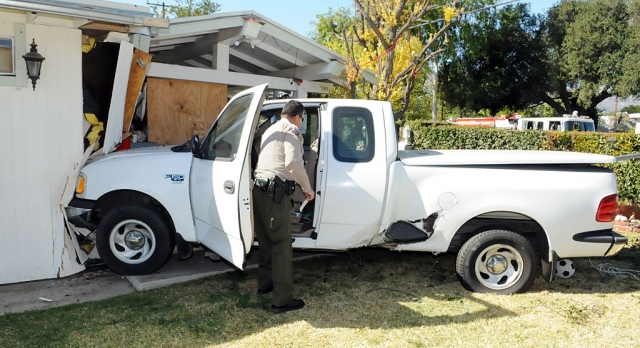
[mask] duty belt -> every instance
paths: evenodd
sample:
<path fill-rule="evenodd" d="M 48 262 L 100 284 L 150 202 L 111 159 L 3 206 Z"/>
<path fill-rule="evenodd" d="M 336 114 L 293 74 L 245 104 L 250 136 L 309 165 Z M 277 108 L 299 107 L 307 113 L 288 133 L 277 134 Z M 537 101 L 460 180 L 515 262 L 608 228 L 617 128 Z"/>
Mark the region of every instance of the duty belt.
<path fill-rule="evenodd" d="M 295 190 L 295 181 L 291 180 L 283 180 L 278 177 L 277 175 L 270 179 L 264 178 L 254 178 L 254 184 L 258 187 L 264 192 L 273 192 L 274 202 L 279 203 L 284 195 L 292 195 Z"/>
<path fill-rule="evenodd" d="M 254 184 L 258 187 L 264 192 L 269 191 L 273 191 L 274 187 L 274 184 L 271 179 L 265 178 L 255 178 L 254 180 Z"/>

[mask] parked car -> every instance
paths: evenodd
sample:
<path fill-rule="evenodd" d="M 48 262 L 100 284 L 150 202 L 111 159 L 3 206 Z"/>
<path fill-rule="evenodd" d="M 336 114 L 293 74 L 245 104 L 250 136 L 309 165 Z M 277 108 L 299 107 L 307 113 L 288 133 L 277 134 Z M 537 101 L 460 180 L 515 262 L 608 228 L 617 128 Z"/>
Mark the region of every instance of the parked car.
<path fill-rule="evenodd" d="M 593 120 L 587 117 L 573 117 L 569 115 L 565 117 L 548 117 L 526 118 L 520 118 L 516 120 L 516 129 L 521 130 L 541 130 L 572 131 L 595 132 L 595 125 Z"/>

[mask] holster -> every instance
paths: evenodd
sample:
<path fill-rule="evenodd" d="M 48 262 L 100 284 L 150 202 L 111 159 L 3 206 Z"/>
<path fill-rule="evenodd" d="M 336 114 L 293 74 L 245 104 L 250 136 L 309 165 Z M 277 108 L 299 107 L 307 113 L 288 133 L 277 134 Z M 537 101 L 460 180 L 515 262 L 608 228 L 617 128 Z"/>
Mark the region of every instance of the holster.
<path fill-rule="evenodd" d="M 295 191 L 296 182 L 292 180 L 287 180 L 286 182 L 285 180 L 285 186 L 287 187 L 286 194 L 288 195 L 292 195 Z"/>
<path fill-rule="evenodd" d="M 277 176 L 275 176 L 271 179 L 271 183 L 273 183 L 273 197 L 274 203 L 279 204 L 282 200 L 287 191 L 288 185 L 285 185 L 285 181 L 284 181 Z"/>

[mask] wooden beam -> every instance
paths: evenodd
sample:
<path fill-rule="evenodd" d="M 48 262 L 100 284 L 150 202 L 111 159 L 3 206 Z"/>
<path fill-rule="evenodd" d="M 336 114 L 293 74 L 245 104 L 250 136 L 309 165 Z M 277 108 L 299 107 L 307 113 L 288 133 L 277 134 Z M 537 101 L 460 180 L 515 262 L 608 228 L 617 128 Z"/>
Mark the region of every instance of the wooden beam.
<path fill-rule="evenodd" d="M 244 24 L 244 20 L 240 17 L 234 17 L 194 21 L 194 17 L 188 18 L 183 19 L 181 18 L 176 19 L 172 19 L 171 24 L 168 29 L 159 29 L 158 35 L 155 39 L 160 40 L 191 35 L 205 35 L 217 31 L 230 28 L 239 27 L 241 28 Z M 184 20 L 191 20 L 188 22 L 181 22 Z"/>
<path fill-rule="evenodd" d="M 230 49 L 228 44 L 219 43 L 214 45 L 212 49 L 212 68 L 213 68 L 219 71 L 229 71 L 229 65 L 230 67 L 229 58 L 229 53 Z"/>
<path fill-rule="evenodd" d="M 268 83 L 270 89 L 292 90 L 296 88 L 290 83 L 288 78 L 284 78 L 261 75 L 219 71 L 210 69 L 205 69 L 166 64 L 151 62 L 147 76 L 151 77 L 187 80 L 218 83 L 233 86 L 241 86 L 252 87 L 264 83 Z M 304 81 L 305 88 L 308 92 L 319 93 L 324 93 L 331 88 L 334 84 L 309 81 Z"/>
<path fill-rule="evenodd" d="M 263 69 L 269 71 L 273 72 L 278 70 L 278 69 L 261 60 L 259 60 L 253 57 L 239 51 L 235 49 L 231 50 L 230 51 L 230 55 L 232 55 L 251 64 Z"/>
<path fill-rule="evenodd" d="M 295 77 L 306 81 L 309 80 L 323 80 L 335 78 L 341 75 L 345 68 L 343 64 L 336 61 L 332 61 L 328 63 L 320 63 L 307 66 L 276 71 L 271 74 L 272 76 L 287 77 Z"/>
<path fill-rule="evenodd" d="M 180 45 L 169 51 L 158 54 L 153 57 L 153 62 L 158 62 L 172 64 L 180 62 L 211 52 L 213 46 L 217 41 L 218 32 L 203 36 L 190 43 Z"/>
<path fill-rule="evenodd" d="M 168 28 L 170 24 L 169 20 L 162 18 L 147 17 L 143 17 L 142 20 L 142 26 L 154 27 L 161 28 Z"/>
<path fill-rule="evenodd" d="M 138 98 L 151 60 L 151 56 L 150 54 L 138 49 L 134 49 L 131 65 L 125 102 L 123 128 L 123 132 L 128 132 L 132 122 Z"/>
<path fill-rule="evenodd" d="M 279 38 L 279 40 L 287 45 L 293 46 L 302 51 L 306 52 L 326 62 L 332 61 L 330 60 L 342 57 L 327 48 L 300 35 L 284 29 L 271 23 L 267 23 L 261 27 L 261 31 L 266 34 L 270 35 L 275 38 Z"/>
<path fill-rule="evenodd" d="M 201 60 L 203 59 L 198 59 L 199 57 L 196 58 L 184 61 L 187 63 L 192 66 L 198 68 L 210 69 L 210 61 L 209 64 L 204 64 Z"/>
<path fill-rule="evenodd" d="M 171 50 L 154 56 L 153 61 L 158 62 L 172 64 L 180 62 L 212 52 L 214 45 L 220 42 L 228 40 L 236 36 L 240 33 L 241 27 L 222 30 L 218 32 L 205 35 L 197 39 L 193 42 L 178 46 Z"/>
<path fill-rule="evenodd" d="M 128 27 L 125 25 L 93 21 L 83 25 L 78 29 L 85 29 L 100 30 L 116 32 L 124 33 L 128 33 L 129 31 Z"/>
<path fill-rule="evenodd" d="M 283 50 L 279 47 L 274 47 L 264 41 L 255 43 L 255 47 L 280 58 L 292 64 L 299 66 L 305 66 L 309 64 L 307 62 L 301 61 L 299 57 L 296 57 L 296 49 L 298 48 L 293 47 L 288 51 Z M 286 43 L 282 42 L 283 44 L 287 45 Z"/>

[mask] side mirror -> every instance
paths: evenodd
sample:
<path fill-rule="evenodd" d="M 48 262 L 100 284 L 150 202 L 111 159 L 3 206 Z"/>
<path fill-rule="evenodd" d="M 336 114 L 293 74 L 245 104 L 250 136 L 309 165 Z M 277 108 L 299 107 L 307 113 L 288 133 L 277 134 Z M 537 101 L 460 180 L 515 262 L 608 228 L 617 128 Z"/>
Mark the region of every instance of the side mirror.
<path fill-rule="evenodd" d="M 196 157 L 200 158 L 202 157 L 200 152 L 199 149 L 199 136 L 196 134 L 194 134 L 191 139 L 191 148 L 192 154 Z"/>

